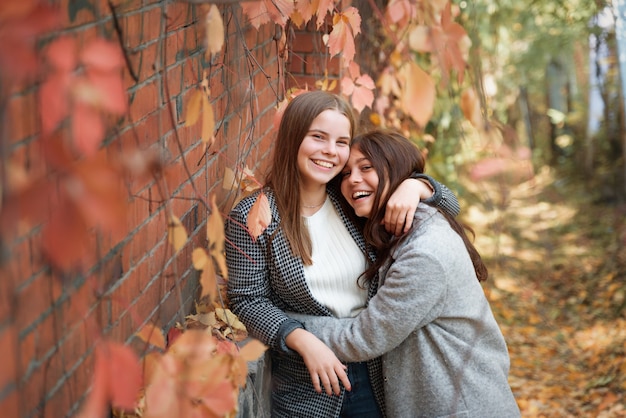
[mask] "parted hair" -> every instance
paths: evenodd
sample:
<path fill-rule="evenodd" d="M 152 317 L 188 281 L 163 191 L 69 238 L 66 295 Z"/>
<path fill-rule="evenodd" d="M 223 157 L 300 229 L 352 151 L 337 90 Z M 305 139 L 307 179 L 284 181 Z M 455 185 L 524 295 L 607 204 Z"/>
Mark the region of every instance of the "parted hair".
<path fill-rule="evenodd" d="M 394 236 L 386 231 L 382 223 L 389 198 L 402 182 L 415 172 L 424 173 L 425 159 L 421 151 L 408 139 L 399 133 L 392 130 L 377 129 L 359 135 L 353 138 L 351 149 L 358 149 L 370 162 L 379 177 L 378 189 L 375 194 L 372 211 L 363 226 L 366 242 L 376 250 L 378 255 L 376 262 L 370 265 L 362 277 L 367 283 L 371 280 L 401 240 L 394 240 Z M 478 280 L 482 281 L 487 279 L 488 274 L 487 269 L 467 233 L 474 234 L 470 227 L 461 223 L 443 211 L 438 209 L 449 222 L 453 230 L 461 236 L 471 258 Z M 415 219 L 412 229 L 417 227 Z M 385 193 L 386 184 L 388 187 Z"/>
<path fill-rule="evenodd" d="M 276 198 L 276 202 L 281 219 L 281 228 L 289 243 L 294 256 L 300 257 L 305 265 L 312 265 L 312 243 L 307 229 L 301 216 L 300 195 L 300 183 L 301 177 L 298 169 L 297 160 L 298 152 L 301 144 L 308 132 L 314 119 L 321 113 L 327 110 L 336 110 L 348 118 L 351 128 L 350 137 L 354 136 L 357 123 L 353 109 L 350 104 L 338 95 L 324 91 L 313 91 L 300 94 L 291 100 L 284 112 L 281 119 L 276 139 L 272 164 L 266 179 L 266 186 L 272 188 Z"/>

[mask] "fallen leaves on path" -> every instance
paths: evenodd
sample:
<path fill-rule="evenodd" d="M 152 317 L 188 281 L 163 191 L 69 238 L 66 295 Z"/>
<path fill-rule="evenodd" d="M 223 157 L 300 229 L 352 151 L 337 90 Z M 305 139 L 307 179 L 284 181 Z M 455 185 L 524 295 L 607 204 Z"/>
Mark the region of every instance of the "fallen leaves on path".
<path fill-rule="evenodd" d="M 558 178 L 554 171 L 544 170 L 528 182 L 509 185 L 482 183 L 476 191 L 493 203 L 488 209 L 472 207 L 467 219 L 477 232 L 477 244 L 491 272 L 485 288 L 508 344 L 511 357 L 510 383 L 524 417 L 588 417 L 601 418 L 626 417 L 626 241 L 626 207 L 592 204 L 582 185 L 572 178 Z"/>

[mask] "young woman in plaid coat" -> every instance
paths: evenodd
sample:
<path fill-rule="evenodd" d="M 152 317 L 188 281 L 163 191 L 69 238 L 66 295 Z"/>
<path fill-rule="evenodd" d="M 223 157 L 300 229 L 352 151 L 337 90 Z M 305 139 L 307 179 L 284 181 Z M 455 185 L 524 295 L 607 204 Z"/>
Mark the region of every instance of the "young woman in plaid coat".
<path fill-rule="evenodd" d="M 371 418 L 384 416 L 383 386 L 380 359 L 337 366 L 343 371 L 344 366 L 351 383 L 346 387 L 337 387 L 333 397 L 320 390 L 329 382 L 312 380 L 307 367 L 308 359 L 289 349 L 286 341 L 294 331 L 302 332 L 302 325 L 285 314 L 286 310 L 311 315 L 343 318 L 358 315 L 378 288 L 376 279 L 366 288 L 357 284 L 358 278 L 375 257 L 366 247 L 361 231 L 347 216 L 341 205 L 337 188 L 328 184 L 342 170 L 349 156 L 351 139 L 355 132 L 355 121 L 352 109 L 342 98 L 327 92 L 317 91 L 301 94 L 292 100 L 283 114 L 277 136 L 272 166 L 263 192 L 267 196 L 271 210 L 271 222 L 259 237 L 253 238 L 245 227 L 251 209 L 260 191 L 241 200 L 231 212 L 226 223 L 228 282 L 228 295 L 231 309 L 246 326 L 251 336 L 268 345 L 272 369 L 271 416 L 279 418 L 316 417 L 348 417 Z M 401 232 L 409 227 L 418 202 L 417 195 L 430 196 L 433 192 L 420 181 L 406 180 L 389 207 L 389 230 Z M 452 214 L 458 213 L 458 201 L 447 188 L 431 180 L 435 193 L 429 200 L 448 209 Z"/>

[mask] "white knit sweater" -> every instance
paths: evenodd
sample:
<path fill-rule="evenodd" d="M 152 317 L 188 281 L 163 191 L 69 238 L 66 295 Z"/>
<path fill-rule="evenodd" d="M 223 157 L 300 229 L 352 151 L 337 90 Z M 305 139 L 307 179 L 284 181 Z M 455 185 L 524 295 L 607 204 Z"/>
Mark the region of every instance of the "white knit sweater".
<path fill-rule="evenodd" d="M 366 268 L 366 260 L 364 255 L 351 237 L 349 232 L 332 205 L 328 197 L 322 208 L 310 217 L 304 217 L 312 242 L 312 253 L 313 265 L 303 267 L 307 283 L 314 297 L 337 317 L 342 318 L 355 316 L 365 307 L 368 292 L 357 285 L 358 278 Z"/>

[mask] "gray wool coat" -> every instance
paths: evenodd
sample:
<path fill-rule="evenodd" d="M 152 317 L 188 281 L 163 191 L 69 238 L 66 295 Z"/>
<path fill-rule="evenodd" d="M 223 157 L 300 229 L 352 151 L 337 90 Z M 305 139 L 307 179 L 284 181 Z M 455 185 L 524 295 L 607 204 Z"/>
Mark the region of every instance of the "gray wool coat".
<path fill-rule="evenodd" d="M 519 417 L 520 412 L 508 383 L 509 358 L 506 344 L 476 275 L 468 253 L 459 235 L 453 231 L 444 217 L 433 208 L 421 203 L 414 225 L 419 224 L 405 237 L 379 272 L 380 282 L 378 292 L 369 302 L 369 306 L 355 318 L 340 319 L 291 315 L 303 323 L 305 328 L 320 338 L 344 361 L 363 361 L 382 355 L 385 399 L 387 415 L 393 418 L 434 417 L 457 417 L 496 418 Z"/>
<path fill-rule="evenodd" d="M 284 337 L 294 329 L 301 326 L 297 321 L 289 318 L 285 312 L 290 311 L 321 317 L 331 317 L 332 313 L 313 297 L 307 285 L 301 259 L 293 256 L 288 242 L 280 229 L 280 218 L 272 191 L 266 187 L 265 191 L 270 204 L 272 219 L 265 231 L 255 241 L 245 228 L 247 218 L 259 192 L 242 199 L 230 213 L 225 225 L 226 243 L 226 257 L 229 276 L 228 285 L 229 307 L 247 327 L 250 335 L 268 345 L 272 366 L 272 418 L 318 418 L 339 417 L 345 391 L 342 389 L 340 397 L 315 392 L 308 371 L 300 355 L 288 349 L 284 343 Z M 372 258 L 376 256 L 371 251 L 367 251 L 362 233 L 343 211 L 339 202 L 339 192 L 330 185 L 327 189 L 332 203 L 358 246 Z M 449 189 L 431 179 L 437 193 L 429 201 L 454 214 L 458 213 L 458 202 Z M 384 410 L 383 387 L 380 356 L 367 361 L 372 386 L 379 403 Z M 377 288 L 375 279 L 367 297 L 372 297 Z"/>

